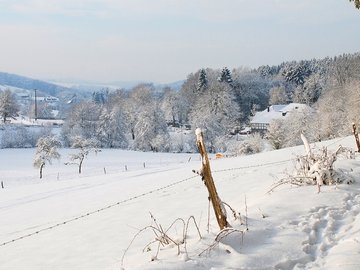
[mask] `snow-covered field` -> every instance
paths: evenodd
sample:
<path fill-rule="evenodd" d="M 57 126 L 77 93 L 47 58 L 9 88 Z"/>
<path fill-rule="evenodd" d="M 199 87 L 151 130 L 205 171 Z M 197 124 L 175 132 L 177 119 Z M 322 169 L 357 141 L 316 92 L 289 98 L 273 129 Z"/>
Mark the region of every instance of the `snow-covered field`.
<path fill-rule="evenodd" d="M 249 229 L 244 234 L 233 233 L 210 249 L 219 230 L 212 209 L 210 215 L 210 233 L 207 232 L 208 208 L 207 191 L 200 178 L 191 171 L 200 167 L 200 158 L 198 154 L 175 154 L 145 153 L 117 150 L 104 150 L 96 155 L 91 155 L 84 161 L 83 174 L 78 176 L 76 166 L 65 166 L 70 150 L 61 150 L 62 160 L 44 168 L 44 180 L 38 180 L 38 171 L 31 166 L 36 149 L 0 149 L 0 179 L 6 188 L 0 190 L 0 270 L 74 269 L 78 270 L 121 269 L 122 254 L 127 250 L 123 263 L 123 269 L 333 269 L 360 269 L 360 155 L 351 160 L 338 160 L 335 165 L 355 178 L 356 184 L 322 187 L 319 195 L 315 186 L 301 187 L 281 186 L 272 193 L 267 194 L 271 184 L 282 177 L 285 170 L 292 170 L 295 155 L 304 153 L 303 146 L 290 148 L 248 156 L 211 160 L 213 175 L 220 198 L 239 212 Z M 180 256 L 175 245 L 161 246 L 158 256 L 154 258 L 157 251 L 157 242 L 142 250 L 156 238 L 152 230 L 145 230 L 130 244 L 135 235 L 148 225 L 156 226 L 149 213 L 166 230 L 178 217 L 186 221 L 193 215 L 203 236 L 201 240 L 193 223 L 189 223 L 185 245 L 180 245 Z M 353 137 L 322 143 L 334 149 L 339 145 L 355 147 Z M 175 240 L 180 239 L 182 234 L 182 222 L 178 220 L 168 233 Z M 229 213 L 228 220 L 236 229 L 245 230 L 244 226 Z"/>

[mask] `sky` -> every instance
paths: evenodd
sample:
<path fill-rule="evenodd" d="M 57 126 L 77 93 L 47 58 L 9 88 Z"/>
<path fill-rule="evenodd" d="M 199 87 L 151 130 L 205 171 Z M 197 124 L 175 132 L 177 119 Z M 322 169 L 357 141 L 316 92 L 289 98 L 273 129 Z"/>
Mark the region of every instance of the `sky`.
<path fill-rule="evenodd" d="M 150 81 L 158 83 L 167 83 L 185 79 L 188 74 L 207 67 L 216 69 L 246 67 L 255 68 L 261 65 L 273 65 L 290 60 L 319 58 L 360 51 L 360 12 L 347 0 L 267 0 L 263 1 L 245 0 L 77 0 L 0 0 L 0 71 L 41 79 L 64 81 L 110 82 L 121 81 Z"/>

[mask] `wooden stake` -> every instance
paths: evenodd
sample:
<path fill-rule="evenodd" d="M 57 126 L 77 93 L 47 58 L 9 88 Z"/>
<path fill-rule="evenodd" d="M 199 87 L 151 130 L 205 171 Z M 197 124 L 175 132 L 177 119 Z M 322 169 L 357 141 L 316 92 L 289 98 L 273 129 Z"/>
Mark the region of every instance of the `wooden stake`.
<path fill-rule="evenodd" d="M 353 123 L 352 126 L 353 132 L 355 139 L 358 151 L 359 153 L 360 151 L 360 144 L 359 135 L 357 131 L 355 123 Z"/>
<path fill-rule="evenodd" d="M 212 176 L 208 157 L 204 142 L 202 130 L 198 128 L 195 132 L 197 137 L 196 143 L 200 153 L 202 160 L 202 168 L 200 174 L 204 183 L 207 188 L 209 193 L 209 197 L 213 207 L 218 224 L 221 230 L 229 226 L 228 221 L 227 223 L 226 215 L 225 211 L 222 206 L 222 203 L 217 193 L 215 185 Z"/>

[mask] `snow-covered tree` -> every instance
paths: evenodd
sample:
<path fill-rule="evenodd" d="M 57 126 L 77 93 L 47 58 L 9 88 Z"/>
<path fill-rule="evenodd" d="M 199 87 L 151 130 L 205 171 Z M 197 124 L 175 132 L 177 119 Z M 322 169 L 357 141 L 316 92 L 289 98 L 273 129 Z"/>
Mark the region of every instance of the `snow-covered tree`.
<path fill-rule="evenodd" d="M 103 89 L 99 91 L 94 91 L 92 95 L 92 101 L 97 104 L 103 105 L 107 102 L 109 95 L 109 89 Z"/>
<path fill-rule="evenodd" d="M 149 151 L 166 151 L 169 147 L 169 136 L 165 119 L 163 114 L 159 107 L 155 103 L 154 105 L 144 108 L 139 112 L 138 119 L 134 128 L 135 137 L 134 142 L 134 148 L 138 150 Z"/>
<path fill-rule="evenodd" d="M 58 150 L 61 146 L 61 142 L 54 136 L 46 136 L 39 138 L 39 139 L 36 145 L 36 152 L 33 165 L 37 168 L 39 168 L 39 172 L 40 178 L 41 179 L 43 175 L 43 169 L 47 163 L 51 164 L 53 159 L 59 159 L 60 157 Z"/>
<path fill-rule="evenodd" d="M 247 121 L 255 105 L 258 109 L 264 109 L 268 105 L 269 95 L 269 91 L 273 85 L 270 80 L 270 79 L 262 77 L 259 73 L 244 69 L 238 69 L 234 71 L 232 76 L 233 78 L 233 88 L 236 101 L 242 113 L 241 118 L 242 121 Z"/>
<path fill-rule="evenodd" d="M 307 79 L 303 85 L 297 87 L 293 95 L 293 101 L 299 103 L 304 103 L 310 105 L 314 104 L 319 98 L 323 88 L 323 86 L 321 78 L 319 74 L 313 74 Z"/>
<path fill-rule="evenodd" d="M 286 136 L 284 122 L 282 119 L 277 119 L 270 122 L 268 130 L 266 136 L 267 139 L 274 149 L 278 149 L 283 148 L 286 142 Z"/>
<path fill-rule="evenodd" d="M 283 71 L 282 69 L 282 74 L 286 81 L 291 82 L 297 85 L 303 85 L 307 77 L 311 75 L 312 71 L 310 67 L 310 62 L 308 61 L 301 61 L 299 62 L 291 62 L 284 66 Z"/>
<path fill-rule="evenodd" d="M 161 99 L 161 108 L 164 113 L 167 122 L 171 122 L 174 127 L 176 123 L 182 121 L 181 114 L 180 110 L 181 112 L 180 98 L 178 92 L 168 87 L 164 89 L 163 95 Z"/>
<path fill-rule="evenodd" d="M 125 121 L 125 117 L 120 107 L 116 106 L 109 112 L 105 107 L 100 116 L 99 121 L 97 127 L 97 137 L 100 142 L 102 147 L 117 148 L 124 148 L 128 146 L 128 142 L 126 136 L 127 127 Z"/>
<path fill-rule="evenodd" d="M 97 133 L 97 128 L 100 115 L 101 109 L 98 105 L 93 102 L 89 101 L 84 101 L 75 105 L 70 109 L 65 121 L 64 125 L 62 129 L 62 133 L 65 144 L 70 145 L 70 139 L 75 136 L 80 136 L 86 138 L 93 138 Z"/>
<path fill-rule="evenodd" d="M 288 113 L 289 115 L 285 118 L 284 123 L 284 132 L 285 136 L 284 145 L 286 147 L 298 145 L 302 144 L 301 136 L 299 135 L 304 134 L 309 140 L 314 141 L 314 134 L 313 129 L 316 128 L 313 124 L 314 123 L 313 116 L 314 118 L 314 113 L 312 109 L 305 109 L 297 111 L 295 110 Z"/>
<path fill-rule="evenodd" d="M 240 117 L 240 110 L 236 102 L 232 89 L 228 84 L 215 81 L 209 85 L 208 91 L 203 94 L 199 97 L 190 114 L 190 120 L 192 128 L 203 128 L 206 139 L 206 143 L 210 146 L 210 151 L 214 152 L 216 149 L 217 142 L 221 141 L 220 138 L 228 133 L 230 129 L 237 125 Z"/>
<path fill-rule="evenodd" d="M 149 84 L 140 84 L 133 88 L 130 93 L 128 98 L 124 106 L 125 115 L 127 124 L 131 134 L 132 140 L 136 140 L 135 127 L 137 122 L 141 120 L 139 114 L 145 109 L 154 105 L 153 85 Z"/>
<path fill-rule="evenodd" d="M 350 120 L 358 126 L 360 126 L 360 91 L 359 93 L 360 85 L 360 80 L 354 80 L 353 82 L 349 83 L 346 87 L 347 90 L 349 94 L 348 93 L 348 98 L 347 103 L 348 113 Z"/>
<path fill-rule="evenodd" d="M 53 118 L 53 115 L 51 106 L 45 102 L 38 102 L 37 105 L 37 118 L 44 119 L 46 119 Z M 33 118 L 35 115 L 35 107 L 34 103 L 31 107 L 30 111 L 28 114 L 30 118 Z"/>
<path fill-rule="evenodd" d="M 321 98 L 316 105 L 317 111 L 318 124 L 319 136 L 322 139 L 329 139 L 341 136 L 347 135 L 351 129 L 351 120 L 349 119 L 349 115 L 347 111 L 347 95 L 344 87 L 336 87 L 328 90 Z"/>
<path fill-rule="evenodd" d="M 224 82 L 230 84 L 228 85 L 232 85 L 233 81 L 230 70 L 226 67 L 225 66 L 222 70 L 220 75 L 218 79 L 219 82 Z"/>
<path fill-rule="evenodd" d="M 201 93 L 202 92 L 208 87 L 208 81 L 205 69 L 200 69 L 198 81 L 197 88 L 197 92 Z"/>
<path fill-rule="evenodd" d="M 8 118 L 13 118 L 17 116 L 19 109 L 15 96 L 8 88 L 7 90 L 3 91 L 0 92 L 0 116 L 2 120 L 4 124 L 6 122 Z"/>
<path fill-rule="evenodd" d="M 78 173 L 81 174 L 82 172 L 82 167 L 84 159 L 87 157 L 90 152 L 95 152 L 95 153 L 99 152 L 98 146 L 98 142 L 97 140 L 92 138 L 87 138 L 89 139 L 80 136 L 76 136 L 72 138 L 72 140 L 71 147 L 74 148 L 78 149 L 78 152 L 74 154 L 70 154 L 70 162 L 65 163 L 65 165 L 69 165 L 73 164 L 78 166 Z"/>
<path fill-rule="evenodd" d="M 279 86 L 281 87 L 274 87 L 270 89 L 270 97 L 269 104 L 272 105 L 283 104 L 287 104 L 288 98 L 286 92 L 286 90 L 284 86 Z"/>

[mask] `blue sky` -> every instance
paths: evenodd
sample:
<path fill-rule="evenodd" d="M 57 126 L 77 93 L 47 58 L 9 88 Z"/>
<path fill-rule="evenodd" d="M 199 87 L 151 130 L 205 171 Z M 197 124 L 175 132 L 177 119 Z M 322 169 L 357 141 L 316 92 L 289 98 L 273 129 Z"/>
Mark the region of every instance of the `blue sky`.
<path fill-rule="evenodd" d="M 256 67 L 265 64 L 278 64 L 284 61 L 316 58 L 360 51 L 360 11 L 355 9 L 347 0 L 268 0 L 261 1 L 245 0 L 77 0 L 0 0 L 0 71 L 14 73 L 40 79 L 73 80 L 100 82 L 143 80 L 164 83 L 185 79 L 188 74 L 204 67 L 216 68 Z"/>

